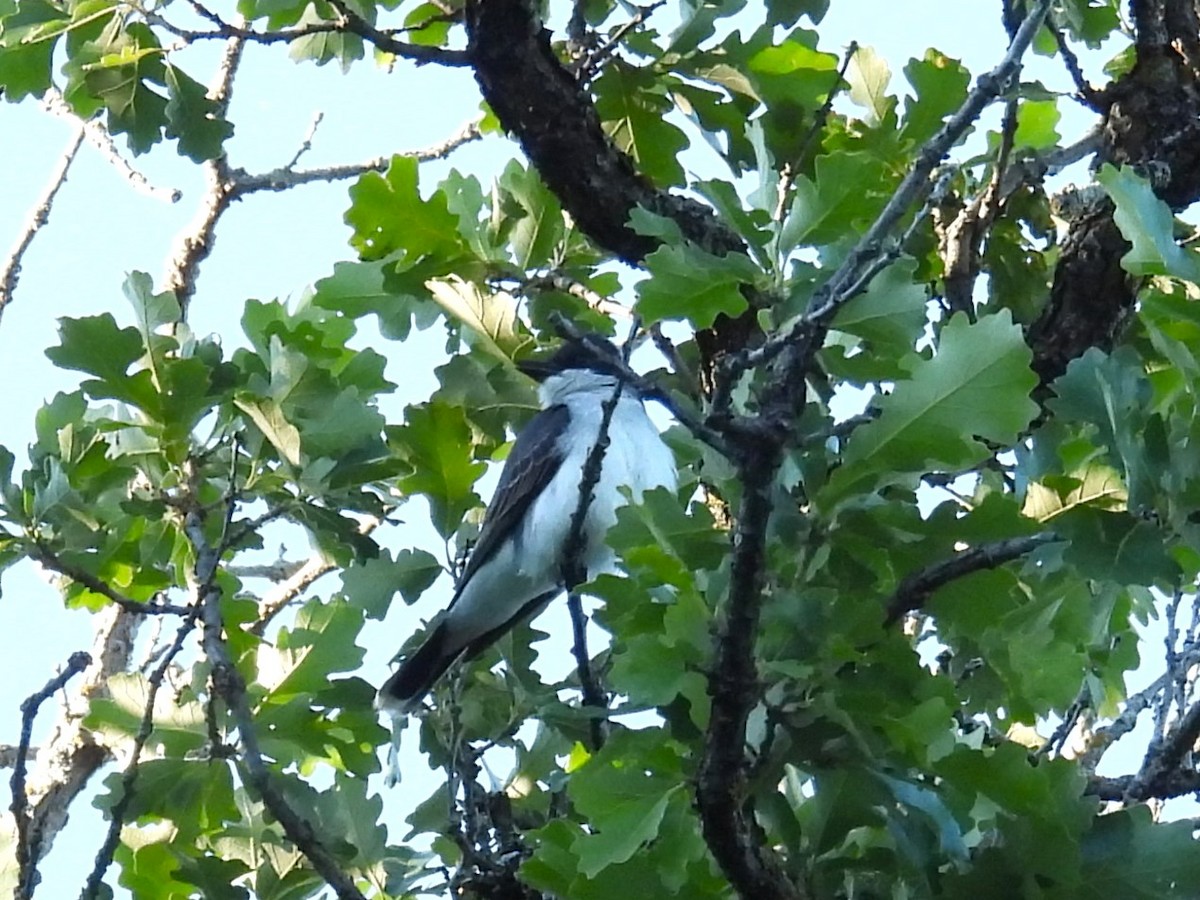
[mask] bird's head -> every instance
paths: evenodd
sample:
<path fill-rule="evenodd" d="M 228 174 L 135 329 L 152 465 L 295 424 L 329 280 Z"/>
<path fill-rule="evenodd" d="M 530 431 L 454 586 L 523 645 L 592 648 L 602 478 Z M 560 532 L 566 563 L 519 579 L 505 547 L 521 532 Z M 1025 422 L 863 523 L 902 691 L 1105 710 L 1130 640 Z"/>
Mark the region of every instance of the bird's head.
<path fill-rule="evenodd" d="M 598 391 L 612 393 L 624 368 L 620 351 L 608 339 L 595 335 L 585 335 L 580 338 L 567 341 L 550 356 L 522 360 L 516 364 L 519 369 L 540 384 L 539 393 L 544 407 L 561 401 L 574 394 Z"/>

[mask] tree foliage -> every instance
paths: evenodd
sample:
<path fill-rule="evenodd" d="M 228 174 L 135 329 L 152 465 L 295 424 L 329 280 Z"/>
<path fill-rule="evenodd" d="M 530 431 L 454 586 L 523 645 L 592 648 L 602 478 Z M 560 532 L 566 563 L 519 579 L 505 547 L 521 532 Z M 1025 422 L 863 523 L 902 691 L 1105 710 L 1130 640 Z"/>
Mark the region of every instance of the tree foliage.
<path fill-rule="evenodd" d="M 123 285 L 128 306 L 62 321 L 48 358 L 80 380 L 41 408 L 27 466 L 0 446 L 0 568 L 34 562 L 58 576 L 64 604 L 93 611 L 98 641 L 25 705 L 0 858 L 0 884 L 27 899 L 64 816 L 94 774 L 109 827 L 83 896 L 252 898 L 465 896 L 492 897 L 1082 898 L 1200 896 L 1200 858 L 1191 823 L 1158 816 L 1161 801 L 1200 791 L 1196 764 L 1200 468 L 1193 445 L 1200 380 L 1199 256 L 1179 215 L 1199 197 L 1200 11 L 1189 1 L 1103 0 L 997 3 L 1011 47 L 991 72 L 970 72 L 948 46 L 902 65 L 908 91 L 869 47 L 834 53 L 820 37 L 828 0 L 678 3 L 671 28 L 660 10 L 595 1 L 541 11 L 525 0 L 242 2 L 233 10 L 88 0 L 0 1 L 0 86 L 11 103 L 50 96 L 137 156 L 166 142 L 212 175 L 202 215 L 161 287 L 137 271 Z M 542 677 L 526 626 L 435 689 L 427 713 L 401 729 L 443 776 L 399 836 L 384 829 L 378 778 L 389 735 L 376 718 L 359 642 L 395 602 L 412 603 L 454 567 L 431 549 L 469 546 L 482 504 L 480 480 L 537 404 L 513 361 L 578 329 L 626 339 L 632 322 L 662 351 L 656 369 L 629 380 L 665 392 L 682 484 L 623 511 L 608 537 L 622 569 L 587 583 L 604 637 L 561 682 Z M 434 185 L 411 156 L 346 169 L 251 176 L 224 156 L 238 113 L 228 101 L 244 46 L 276 45 L 302 64 L 413 65 L 471 66 L 488 111 L 464 139 L 508 133 L 513 158 L 491 184 L 456 170 Z M 246 299 L 237 335 L 197 335 L 187 322 L 199 266 L 232 199 L 352 174 L 345 215 L 354 252 L 294 304 Z M 446 333 L 436 391 L 392 415 L 385 371 L 417 330 Z M 27 760 L 32 717 L 64 683 L 85 706 Z M 264 572 L 246 567 L 282 523 L 303 529 L 314 556 Z M 1074 97 L 1020 75 L 1030 46 L 1076 78 Z M 212 87 L 182 68 L 180 48 L 209 41 L 225 47 Z M 1151 735 L 1115 776 L 1110 751 L 1141 717 Z M 1088 134 L 1059 135 L 1061 107 L 1081 100 L 1098 126 Z M 390 524 L 428 513 L 428 545 L 397 545 Z M 1108 54 L 1103 89 L 1085 82 L 1073 47 Z M 693 174 L 685 151 L 706 142 L 726 170 Z M 1126 676 L 1149 657 L 1162 677 L 1131 696 Z M 1046 177 L 1079 160 L 1077 189 L 1055 192 Z M 128 648 L 154 621 L 153 653 L 140 668 Z M 0 309 L 13 300 L 21 247 L 6 266 Z M 1140 642 L 1136 624 L 1164 623 L 1166 644 Z M 373 317 L 383 343 L 364 350 L 356 335 Z"/>

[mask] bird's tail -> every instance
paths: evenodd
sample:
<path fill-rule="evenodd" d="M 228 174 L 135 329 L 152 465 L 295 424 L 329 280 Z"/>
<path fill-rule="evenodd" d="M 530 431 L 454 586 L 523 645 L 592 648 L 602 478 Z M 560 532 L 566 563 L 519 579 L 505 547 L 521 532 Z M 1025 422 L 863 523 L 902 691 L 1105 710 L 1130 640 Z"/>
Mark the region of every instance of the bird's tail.
<path fill-rule="evenodd" d="M 519 622 L 537 615 L 560 591 L 557 587 L 532 598 L 506 620 L 494 628 L 473 637 L 464 637 L 457 628 L 451 628 L 452 617 L 447 616 L 436 626 L 418 649 L 402 661 L 399 667 L 379 689 L 375 702 L 375 708 L 395 717 L 408 715 L 415 710 L 420 702 L 453 663 L 459 659 L 470 660 L 479 655 Z"/>
<path fill-rule="evenodd" d="M 456 660 L 463 650 L 462 645 L 450 646 L 447 623 L 443 621 L 435 627 L 416 652 L 407 657 L 380 688 L 375 703 L 376 708 L 394 715 L 407 715 L 432 688 L 434 684 Z"/>

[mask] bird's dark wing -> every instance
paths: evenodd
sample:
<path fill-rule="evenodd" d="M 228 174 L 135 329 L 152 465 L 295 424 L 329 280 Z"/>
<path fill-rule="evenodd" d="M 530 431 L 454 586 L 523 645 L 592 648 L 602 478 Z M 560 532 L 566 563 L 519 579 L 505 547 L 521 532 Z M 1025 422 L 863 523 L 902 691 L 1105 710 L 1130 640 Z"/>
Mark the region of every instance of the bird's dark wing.
<path fill-rule="evenodd" d="M 486 512 L 478 539 L 463 573 L 460 584 L 466 584 L 477 570 L 490 559 L 513 529 L 518 526 L 529 507 L 559 470 L 563 461 L 558 439 L 569 423 L 570 413 L 566 406 L 559 404 L 538 413 L 519 434 L 502 471 L 495 494 Z"/>

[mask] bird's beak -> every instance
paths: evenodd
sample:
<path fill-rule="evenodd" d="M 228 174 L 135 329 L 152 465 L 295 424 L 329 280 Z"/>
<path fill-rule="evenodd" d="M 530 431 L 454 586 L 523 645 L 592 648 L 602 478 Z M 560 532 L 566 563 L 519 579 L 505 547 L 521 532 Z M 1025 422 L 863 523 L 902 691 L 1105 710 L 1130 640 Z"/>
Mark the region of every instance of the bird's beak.
<path fill-rule="evenodd" d="M 516 363 L 517 368 L 523 373 L 539 383 L 543 382 L 544 380 L 555 372 L 547 361 L 535 359 L 526 359 Z"/>

